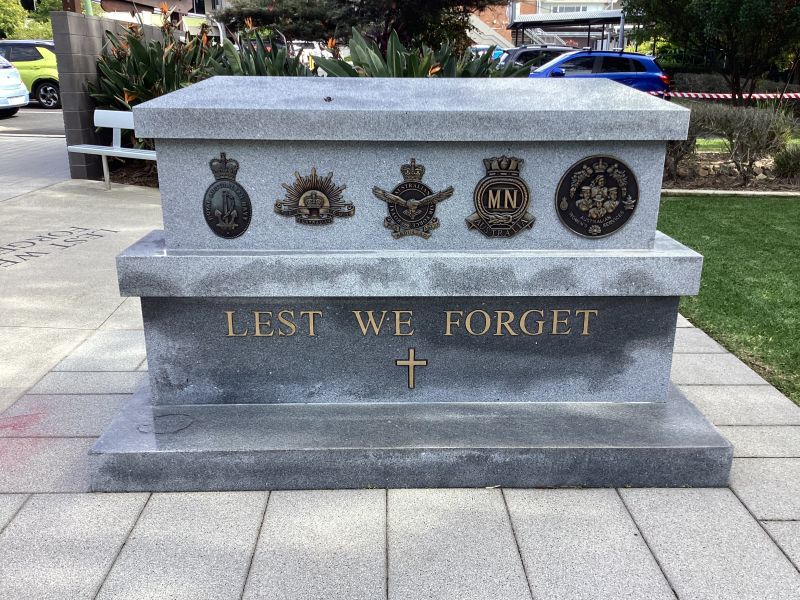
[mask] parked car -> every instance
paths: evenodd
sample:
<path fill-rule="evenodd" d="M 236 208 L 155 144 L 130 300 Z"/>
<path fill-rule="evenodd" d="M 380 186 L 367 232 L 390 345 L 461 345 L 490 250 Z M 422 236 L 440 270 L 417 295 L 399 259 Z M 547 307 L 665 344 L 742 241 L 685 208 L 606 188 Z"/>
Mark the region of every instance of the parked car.
<path fill-rule="evenodd" d="M 575 50 L 575 48 L 567 46 L 547 45 L 523 45 L 516 47 L 507 49 L 501 59 L 501 65 L 505 65 L 511 63 L 521 66 L 532 60 L 534 69 L 559 56 Z"/>
<path fill-rule="evenodd" d="M 314 69 L 314 61 L 316 57 L 332 58 L 333 54 L 329 51 L 325 45 L 319 42 L 296 40 L 290 42 L 294 55 L 299 56 L 302 63 Z"/>
<path fill-rule="evenodd" d="M 19 72 L 12 64 L 0 56 L 0 119 L 11 117 L 18 112 L 19 108 L 29 103 L 29 95 L 28 90 L 22 80 Z"/>
<path fill-rule="evenodd" d="M 51 109 L 60 108 L 61 104 L 60 92 L 54 45 L 53 41 L 29 40 L 2 40 L 0 44 L 0 55 L 14 65 L 19 71 L 23 81 L 30 91 L 31 98 L 35 100 L 44 108 Z"/>
<path fill-rule="evenodd" d="M 581 50 L 561 55 L 534 70 L 531 74 L 530 78 L 555 77 L 579 77 L 608 78 L 642 91 L 664 93 L 669 92 L 670 80 L 653 57 L 637 53 L 617 51 L 603 51 Z"/>
<path fill-rule="evenodd" d="M 474 55 L 479 57 L 485 55 L 490 48 L 494 48 L 492 55 L 492 59 L 495 60 L 503 56 L 505 51 L 501 48 L 495 46 L 483 45 L 473 45 L 467 49 Z"/>

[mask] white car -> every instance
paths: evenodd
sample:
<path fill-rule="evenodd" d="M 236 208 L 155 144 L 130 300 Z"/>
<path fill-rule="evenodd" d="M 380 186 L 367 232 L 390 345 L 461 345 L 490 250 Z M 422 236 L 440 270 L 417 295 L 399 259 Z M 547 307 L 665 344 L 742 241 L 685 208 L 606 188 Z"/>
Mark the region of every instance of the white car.
<path fill-rule="evenodd" d="M 302 63 L 309 66 L 309 59 L 313 59 L 317 57 L 332 58 L 333 54 L 329 51 L 325 45 L 319 42 L 314 42 L 298 40 L 290 41 L 294 55 L 299 55 Z"/>
<path fill-rule="evenodd" d="M 29 102 L 29 92 L 23 82 L 17 69 L 9 62 L 0 56 L 0 119 L 10 117 L 17 113 L 20 107 L 27 105 Z"/>

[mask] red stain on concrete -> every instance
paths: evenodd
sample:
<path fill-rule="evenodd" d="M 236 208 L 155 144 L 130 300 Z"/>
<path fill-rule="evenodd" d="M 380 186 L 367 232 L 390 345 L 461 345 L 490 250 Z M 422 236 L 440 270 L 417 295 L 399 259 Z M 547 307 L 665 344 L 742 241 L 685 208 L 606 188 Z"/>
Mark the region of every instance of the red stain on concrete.
<path fill-rule="evenodd" d="M 40 422 L 44 417 L 46 413 L 30 413 L 26 414 L 6 417 L 0 417 L 0 430 L 9 430 L 15 432 L 23 432 L 28 428 Z"/>

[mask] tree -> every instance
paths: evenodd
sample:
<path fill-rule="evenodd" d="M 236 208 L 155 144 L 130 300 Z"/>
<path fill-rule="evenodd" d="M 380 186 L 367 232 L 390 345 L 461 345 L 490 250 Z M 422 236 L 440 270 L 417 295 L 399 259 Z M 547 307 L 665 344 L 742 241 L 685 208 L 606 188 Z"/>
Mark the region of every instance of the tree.
<path fill-rule="evenodd" d="M 469 44 L 467 33 L 470 13 L 490 6 L 507 4 L 507 0 L 235 0 L 233 6 L 217 13 L 216 17 L 225 24 L 241 29 L 249 18 L 254 26 L 279 30 L 287 39 L 297 39 L 322 41 L 331 38 L 344 41 L 354 26 L 361 31 L 385 52 L 391 32 L 395 30 L 403 43 L 407 45 L 427 44 L 435 48 L 448 41 L 461 50 Z"/>
<path fill-rule="evenodd" d="M 0 39 L 13 36 L 16 30 L 25 24 L 27 13 L 18 0 L 0 0 Z"/>
<path fill-rule="evenodd" d="M 46 22 L 50 20 L 50 11 L 59 11 L 64 10 L 62 0 L 38 0 L 35 10 L 31 13 L 31 17 L 38 22 Z"/>
<path fill-rule="evenodd" d="M 745 97 L 754 91 L 756 83 L 786 51 L 800 46 L 800 3 L 796 0 L 626 0 L 624 7 L 627 20 L 640 25 L 635 35 L 638 40 L 663 39 L 711 59 L 712 68 L 724 76 L 738 102 L 742 103 Z"/>

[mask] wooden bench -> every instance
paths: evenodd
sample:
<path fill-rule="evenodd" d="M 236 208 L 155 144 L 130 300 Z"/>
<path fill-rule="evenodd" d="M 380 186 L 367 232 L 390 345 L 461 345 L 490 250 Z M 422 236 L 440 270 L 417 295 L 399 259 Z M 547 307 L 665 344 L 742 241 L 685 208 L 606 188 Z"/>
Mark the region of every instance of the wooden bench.
<path fill-rule="evenodd" d="M 110 179 L 108 161 L 109 156 L 147 160 L 156 160 L 156 152 L 151 150 L 128 148 L 121 146 L 121 134 L 123 129 L 134 130 L 133 112 L 127 111 L 94 110 L 94 125 L 98 127 L 112 128 L 112 146 L 107 146 L 84 144 L 67 146 L 68 152 L 74 152 L 101 156 L 106 187 L 110 190 Z"/>

